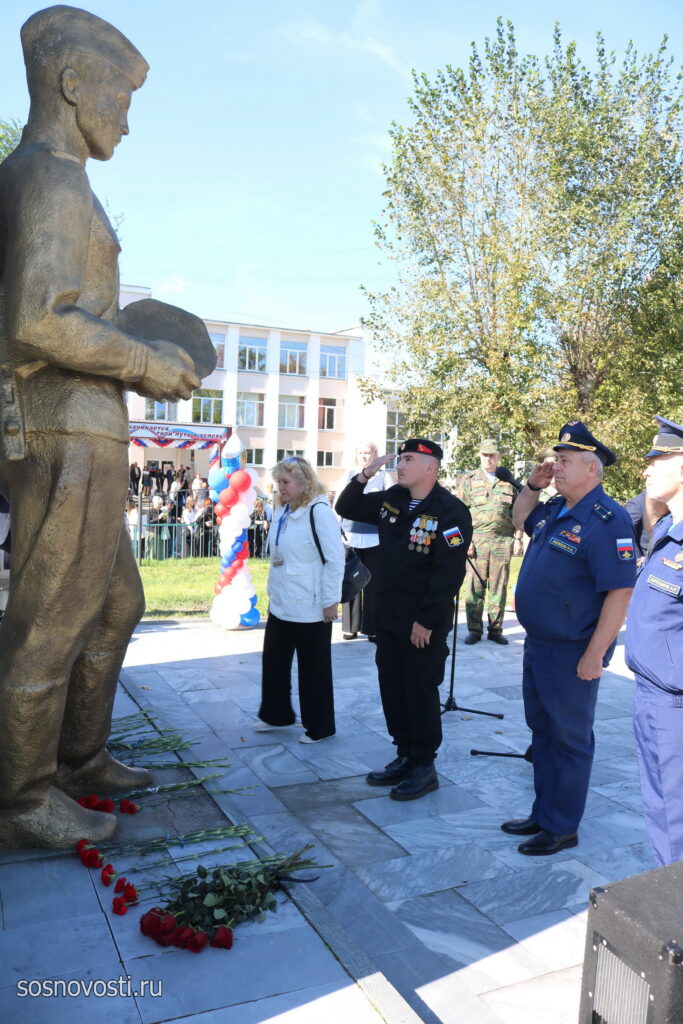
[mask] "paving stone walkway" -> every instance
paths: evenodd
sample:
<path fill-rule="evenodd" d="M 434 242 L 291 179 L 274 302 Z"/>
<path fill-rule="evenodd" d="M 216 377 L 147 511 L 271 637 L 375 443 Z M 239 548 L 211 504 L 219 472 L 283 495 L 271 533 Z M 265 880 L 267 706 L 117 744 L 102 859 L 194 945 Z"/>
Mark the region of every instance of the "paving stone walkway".
<path fill-rule="evenodd" d="M 259 699 L 262 629 L 226 634 L 204 620 L 141 624 L 134 637 L 122 675 L 117 714 L 151 708 L 161 728 L 174 728 L 198 742 L 180 758 L 226 757 L 232 764 L 220 785 L 245 791 L 177 800 L 122 823 L 124 835 L 172 834 L 231 821 L 250 825 L 265 840 L 253 849 L 289 853 L 311 841 L 318 863 L 329 865 L 313 884 L 291 886 L 291 900 L 281 893 L 279 910 L 263 923 L 239 925 L 233 951 L 206 950 L 200 955 L 159 948 L 138 933 L 138 912 L 119 918 L 111 914 L 111 893 L 71 855 L 7 852 L 0 856 L 0 1019 L 5 1022 L 68 1024 L 86 1015 L 90 1024 L 174 1021 L 198 1024 L 380 1024 L 575 1024 L 578 1014 L 588 889 L 654 867 L 643 824 L 631 723 L 633 683 L 620 647 L 601 685 L 596 724 L 596 761 L 578 848 L 541 860 L 523 857 L 499 827 L 503 819 L 528 814 L 533 796 L 531 766 L 522 759 L 470 756 L 471 748 L 523 753 L 529 741 L 521 700 L 522 630 L 510 613 L 505 624 L 508 648 L 483 641 L 472 648 L 462 645 L 465 627 L 459 626 L 455 692 L 458 705 L 505 714 L 502 720 L 459 710 L 444 715 L 444 743 L 437 762 L 441 788 L 420 800 L 398 804 L 364 782 L 364 773 L 392 759 L 378 697 L 372 646 L 366 641 L 342 642 L 340 626 L 334 626 L 333 652 L 338 735 L 317 745 L 300 745 L 301 727 L 260 734 L 253 730 Z M 138 992 L 144 979 L 163 994 L 21 998 L 16 985 L 22 980 L 115 980 L 122 976 Z M 165 773 L 162 780 L 188 777 L 184 769 Z M 139 859 L 123 866 L 130 872 L 146 870 Z M 248 848 L 230 859 L 253 857 Z"/>

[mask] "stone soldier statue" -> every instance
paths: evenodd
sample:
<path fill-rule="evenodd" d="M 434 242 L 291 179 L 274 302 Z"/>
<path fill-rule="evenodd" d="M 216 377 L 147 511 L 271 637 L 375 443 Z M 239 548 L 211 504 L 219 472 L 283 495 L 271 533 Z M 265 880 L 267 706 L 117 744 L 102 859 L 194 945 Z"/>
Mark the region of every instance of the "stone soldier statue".
<path fill-rule="evenodd" d="M 19 146 L 0 166 L 0 488 L 11 504 L 13 551 L 9 602 L 0 630 L 0 846 L 68 847 L 82 836 L 101 842 L 115 832 L 115 817 L 81 808 L 72 797 L 89 792 L 122 792 L 150 782 L 149 772 L 120 765 L 106 750 L 116 683 L 129 638 L 144 609 L 143 590 L 122 516 L 128 485 L 128 425 L 124 392 L 127 387 L 159 400 L 187 399 L 200 382 L 193 359 L 158 326 L 136 335 L 126 314 L 118 309 L 118 240 L 88 181 L 84 167 L 89 157 L 107 161 L 128 129 L 127 114 L 133 91 L 143 84 L 149 65 L 116 28 L 83 10 L 58 5 L 34 14 L 21 31 L 31 109 Z"/>
<path fill-rule="evenodd" d="M 474 566 L 468 564 L 467 573 L 466 612 L 469 633 L 464 643 L 473 644 L 482 639 L 484 602 L 488 583 L 488 639 L 502 645 L 509 643 L 502 632 L 510 563 L 513 552 L 514 527 L 512 521 L 512 511 L 519 487 L 508 469 L 499 466 L 500 456 L 496 442 L 490 439 L 483 442 L 479 450 L 481 467 L 464 475 L 458 486 L 457 495 L 470 509 L 474 532 L 469 554 Z M 517 554 L 521 554 L 521 540 L 515 542 Z"/>

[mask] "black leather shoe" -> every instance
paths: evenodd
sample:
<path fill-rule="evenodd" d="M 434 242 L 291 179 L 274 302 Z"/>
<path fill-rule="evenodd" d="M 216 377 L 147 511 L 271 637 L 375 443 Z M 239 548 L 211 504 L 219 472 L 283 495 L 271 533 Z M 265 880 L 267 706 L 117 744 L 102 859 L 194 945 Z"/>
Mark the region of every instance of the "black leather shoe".
<path fill-rule="evenodd" d="M 530 817 L 523 819 L 515 819 L 505 822 L 500 826 L 503 831 L 509 834 L 519 836 L 529 836 L 538 834 L 542 831 L 541 827 Z"/>
<path fill-rule="evenodd" d="M 366 783 L 372 786 L 393 786 L 400 782 L 410 774 L 412 766 L 409 757 L 399 756 L 380 771 L 372 771 L 366 775 Z"/>
<path fill-rule="evenodd" d="M 437 789 L 439 785 L 436 771 L 433 763 L 414 765 L 406 778 L 391 790 L 389 798 L 400 801 L 414 800 Z"/>
<path fill-rule="evenodd" d="M 489 632 L 487 635 L 489 640 L 498 644 L 503 645 L 508 645 L 509 643 L 508 639 L 504 637 L 502 633 L 496 632 Z"/>
<path fill-rule="evenodd" d="M 525 855 L 552 855 L 564 849 L 578 846 L 578 834 L 554 834 L 542 829 L 538 834 L 519 845 L 518 851 Z"/>
<path fill-rule="evenodd" d="M 467 645 L 472 645 L 478 642 L 482 639 L 482 635 L 474 632 L 469 632 L 463 642 Z"/>

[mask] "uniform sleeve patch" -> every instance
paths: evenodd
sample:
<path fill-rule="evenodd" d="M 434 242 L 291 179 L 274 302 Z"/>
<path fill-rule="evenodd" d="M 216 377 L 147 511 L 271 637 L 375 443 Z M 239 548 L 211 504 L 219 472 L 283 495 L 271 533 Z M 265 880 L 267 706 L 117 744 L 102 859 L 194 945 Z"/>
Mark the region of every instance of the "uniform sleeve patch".
<path fill-rule="evenodd" d="M 442 532 L 447 544 L 452 547 L 456 547 L 462 544 L 464 540 L 460 528 L 455 526 L 443 531 Z"/>
<path fill-rule="evenodd" d="M 631 561 L 634 557 L 634 546 L 632 538 L 623 538 L 621 539 L 616 539 L 617 553 L 619 560 L 626 561 Z"/>

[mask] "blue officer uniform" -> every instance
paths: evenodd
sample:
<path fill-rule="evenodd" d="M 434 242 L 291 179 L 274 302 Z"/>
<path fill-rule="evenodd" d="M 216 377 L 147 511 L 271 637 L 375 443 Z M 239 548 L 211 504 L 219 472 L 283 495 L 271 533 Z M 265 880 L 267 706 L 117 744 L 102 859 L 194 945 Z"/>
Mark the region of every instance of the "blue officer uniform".
<path fill-rule="evenodd" d="M 598 485 L 568 511 L 564 497 L 559 495 L 534 509 L 525 522 L 525 530 L 531 538 L 521 569 L 515 596 L 516 613 L 526 632 L 523 672 L 523 692 L 527 724 L 532 731 L 535 800 L 530 817 L 544 830 L 561 836 L 576 833 L 585 807 L 594 750 L 593 723 L 599 680 L 581 680 L 575 671 L 597 624 L 607 591 L 633 587 L 635 580 L 635 544 L 630 520 L 626 512 Z M 564 426 L 556 449 L 593 450 L 606 466 L 615 462 L 615 456 L 591 436 L 583 424 L 576 422 Z M 611 645 L 602 662 L 607 666 L 615 645 Z"/>
<path fill-rule="evenodd" d="M 628 614 L 626 638 L 626 660 L 636 679 L 636 692 L 634 704 L 634 725 L 646 826 L 657 864 L 663 866 L 683 859 L 683 520 L 674 525 L 671 515 L 666 515 L 653 530 L 649 557 L 640 572 Z M 683 454 L 683 427 L 657 416 L 660 430 L 647 457 L 652 458 L 676 453 Z"/>

